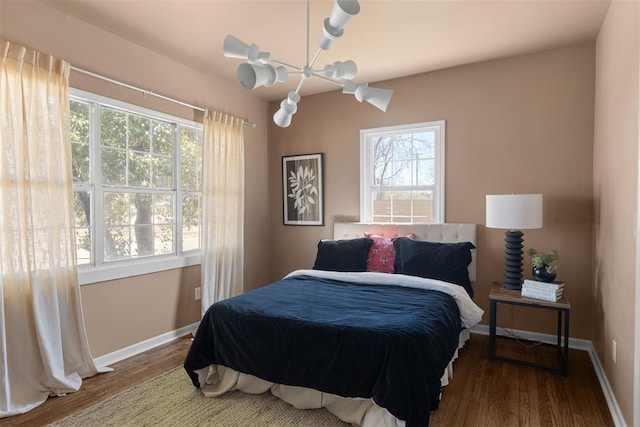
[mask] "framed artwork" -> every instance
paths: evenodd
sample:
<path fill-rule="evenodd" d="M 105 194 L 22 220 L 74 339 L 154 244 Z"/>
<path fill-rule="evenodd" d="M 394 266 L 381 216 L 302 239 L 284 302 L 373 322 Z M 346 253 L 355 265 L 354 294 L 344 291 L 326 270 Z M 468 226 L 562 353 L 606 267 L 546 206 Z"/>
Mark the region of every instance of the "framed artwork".
<path fill-rule="evenodd" d="M 323 188 L 323 153 L 287 156 L 282 156 L 283 198 L 283 217 L 284 225 L 299 225 L 320 226 L 324 225 Z"/>

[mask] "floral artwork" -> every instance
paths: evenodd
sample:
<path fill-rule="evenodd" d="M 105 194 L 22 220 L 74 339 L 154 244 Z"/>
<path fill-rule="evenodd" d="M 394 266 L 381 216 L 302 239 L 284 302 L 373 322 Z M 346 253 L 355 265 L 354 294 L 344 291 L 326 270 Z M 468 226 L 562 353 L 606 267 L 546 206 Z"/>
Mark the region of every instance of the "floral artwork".
<path fill-rule="evenodd" d="M 283 157 L 283 193 L 284 225 L 323 225 L 322 174 L 323 154 L 310 154 L 306 155 L 288 156 Z"/>

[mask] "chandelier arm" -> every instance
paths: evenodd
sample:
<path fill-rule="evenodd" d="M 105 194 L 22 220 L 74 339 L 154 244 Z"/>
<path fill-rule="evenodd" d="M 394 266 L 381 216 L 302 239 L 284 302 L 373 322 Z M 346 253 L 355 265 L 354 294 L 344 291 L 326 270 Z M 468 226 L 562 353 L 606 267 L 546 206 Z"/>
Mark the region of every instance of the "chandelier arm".
<path fill-rule="evenodd" d="M 275 59 L 272 59 L 272 63 L 274 63 L 290 68 L 299 72 L 302 72 L 302 67 L 295 66 Z"/>
<path fill-rule="evenodd" d="M 300 91 L 306 78 L 303 76 L 300 81 L 295 91 L 296 94 L 299 94 Z"/>
<path fill-rule="evenodd" d="M 314 65 L 322 50 L 323 49 L 319 48 L 310 64 L 309 65 L 310 69 Z"/>
<path fill-rule="evenodd" d="M 307 19 L 306 26 L 306 62 L 305 64 L 310 67 L 309 61 L 310 39 L 310 0 L 307 0 L 307 12 L 306 21 Z"/>
<path fill-rule="evenodd" d="M 343 87 L 344 87 L 344 83 L 343 83 L 339 81 L 322 75 L 315 72 L 314 71 L 313 76 L 331 83 L 338 86 Z"/>

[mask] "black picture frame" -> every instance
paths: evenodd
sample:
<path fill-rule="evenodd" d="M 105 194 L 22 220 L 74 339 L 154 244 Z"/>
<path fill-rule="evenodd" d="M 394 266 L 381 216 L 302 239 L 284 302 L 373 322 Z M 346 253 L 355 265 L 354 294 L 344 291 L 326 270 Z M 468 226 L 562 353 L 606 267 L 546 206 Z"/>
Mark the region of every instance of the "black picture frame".
<path fill-rule="evenodd" d="M 323 186 L 324 162 L 324 157 L 323 153 L 282 156 L 283 204 L 283 224 L 298 226 L 324 226 L 324 190 Z"/>

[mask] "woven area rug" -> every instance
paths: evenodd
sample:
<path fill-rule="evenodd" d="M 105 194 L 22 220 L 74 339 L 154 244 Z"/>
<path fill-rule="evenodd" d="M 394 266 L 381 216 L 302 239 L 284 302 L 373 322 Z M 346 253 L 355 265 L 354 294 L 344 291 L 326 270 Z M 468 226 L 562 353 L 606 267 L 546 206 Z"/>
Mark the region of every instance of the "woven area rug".
<path fill-rule="evenodd" d="M 325 409 L 299 410 L 273 396 L 270 392 L 258 395 L 251 395 L 236 391 L 230 392 L 216 398 L 206 398 L 192 384 L 184 369 L 179 367 L 116 395 L 100 403 L 51 424 L 56 427 L 71 426 L 217 426 L 242 426 L 252 427 L 275 426 L 281 427 L 298 426 L 349 426 Z"/>

